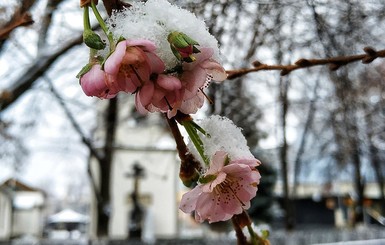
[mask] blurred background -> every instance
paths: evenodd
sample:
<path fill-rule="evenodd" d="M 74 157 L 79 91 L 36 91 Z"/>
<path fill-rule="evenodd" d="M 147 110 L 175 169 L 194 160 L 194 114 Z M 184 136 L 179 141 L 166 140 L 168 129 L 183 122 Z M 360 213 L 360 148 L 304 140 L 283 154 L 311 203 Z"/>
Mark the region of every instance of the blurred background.
<path fill-rule="evenodd" d="M 179 201 L 186 190 L 178 179 L 179 163 L 173 139 L 162 114 L 143 116 L 136 112 L 132 96 L 121 93 L 116 99 L 102 100 L 85 96 L 75 75 L 88 62 L 88 48 L 82 43 L 83 11 L 76 0 L 1 0 L 0 8 L 0 241 L 27 244 L 100 244 L 104 242 L 123 244 L 127 241 L 142 243 L 171 244 L 213 244 L 226 241 L 234 245 L 235 239 L 230 223 L 224 222 L 213 225 L 197 224 L 192 217 L 178 210 Z M 258 229 L 269 229 L 272 244 L 312 244 L 342 241 L 385 238 L 385 165 L 385 60 L 378 59 L 369 64 L 353 63 L 332 71 L 326 66 L 297 70 L 283 77 L 276 71 L 261 71 L 210 86 L 208 93 L 215 104 L 208 105 L 193 118 L 198 119 L 217 114 L 228 117 L 242 128 L 251 150 L 263 164 L 259 169 L 263 178 L 249 212 Z M 320 58 L 362 54 L 365 46 L 380 50 L 385 46 L 385 2 L 380 0 L 362 1 L 280 0 L 264 1 L 231 0 L 211 1 L 189 0 L 171 2 L 189 10 L 206 21 L 209 31 L 219 40 L 223 66 L 229 70 L 250 67 L 257 61 L 268 64 L 291 64 L 301 58 Z M 100 1 L 99 8 L 107 16 Z M 35 22 L 29 23 L 28 15 Z"/>

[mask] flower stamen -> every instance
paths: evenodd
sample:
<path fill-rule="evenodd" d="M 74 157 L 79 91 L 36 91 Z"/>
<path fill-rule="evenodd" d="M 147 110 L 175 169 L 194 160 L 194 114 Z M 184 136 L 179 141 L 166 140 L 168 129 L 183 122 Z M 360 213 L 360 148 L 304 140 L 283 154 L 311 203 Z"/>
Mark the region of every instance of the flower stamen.
<path fill-rule="evenodd" d="M 144 82 L 140 76 L 136 69 L 133 65 L 130 65 L 131 68 L 142 85 L 144 85 Z"/>
<path fill-rule="evenodd" d="M 214 104 L 214 103 L 210 97 L 203 91 L 203 88 L 199 88 L 199 91 L 203 92 L 202 93 L 208 101 L 210 105 Z"/>

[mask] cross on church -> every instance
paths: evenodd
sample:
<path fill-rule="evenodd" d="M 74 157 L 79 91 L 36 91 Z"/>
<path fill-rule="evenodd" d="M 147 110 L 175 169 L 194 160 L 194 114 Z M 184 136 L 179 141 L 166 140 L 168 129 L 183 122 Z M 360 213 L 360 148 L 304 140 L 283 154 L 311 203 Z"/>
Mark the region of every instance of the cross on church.
<path fill-rule="evenodd" d="M 131 174 L 127 174 L 127 177 L 131 177 L 134 178 L 134 186 L 133 191 L 131 194 L 131 198 L 133 203 L 133 207 L 129 215 L 129 239 L 141 239 L 143 228 L 144 214 L 144 210 L 142 206 L 139 201 L 139 180 L 144 177 L 144 169 L 140 165 L 138 162 L 135 162 L 133 166 L 133 173 Z"/>

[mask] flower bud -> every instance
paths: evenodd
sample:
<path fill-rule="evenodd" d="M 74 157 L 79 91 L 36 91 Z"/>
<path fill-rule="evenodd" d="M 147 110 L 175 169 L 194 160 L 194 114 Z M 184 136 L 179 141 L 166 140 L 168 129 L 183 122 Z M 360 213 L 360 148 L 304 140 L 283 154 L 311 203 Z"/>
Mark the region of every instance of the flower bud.
<path fill-rule="evenodd" d="M 200 164 L 194 157 L 190 152 L 185 155 L 185 159 L 182 159 L 180 169 L 179 176 L 181 180 L 186 187 L 191 187 L 195 186 L 200 176 L 199 175 L 199 171 L 201 170 L 201 166 Z"/>
<path fill-rule="evenodd" d="M 187 62 L 191 62 L 195 61 L 195 57 L 191 54 L 198 53 L 201 51 L 199 49 L 194 46 L 200 44 L 185 34 L 181 32 L 174 31 L 168 35 L 168 42 L 170 43 L 170 47 L 174 55 L 180 60 Z"/>
<path fill-rule="evenodd" d="M 104 49 L 106 45 L 101 39 L 99 35 L 96 34 L 96 33 L 89 29 L 85 29 L 83 33 L 83 40 L 86 45 L 91 48 L 98 50 Z"/>

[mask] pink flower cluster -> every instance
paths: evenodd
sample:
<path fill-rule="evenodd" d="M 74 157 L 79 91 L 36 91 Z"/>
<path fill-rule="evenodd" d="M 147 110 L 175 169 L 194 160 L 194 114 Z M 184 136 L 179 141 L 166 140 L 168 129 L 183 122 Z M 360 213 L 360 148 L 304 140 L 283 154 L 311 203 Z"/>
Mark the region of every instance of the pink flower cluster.
<path fill-rule="evenodd" d="M 216 61 L 212 58 L 213 54 L 213 50 L 209 48 L 202 48 L 200 53 L 194 55 L 196 59 L 193 63 L 183 63 L 181 73 L 173 74 L 165 74 L 165 64 L 155 53 L 156 47 L 153 42 L 141 39 L 139 40 L 125 40 L 118 43 L 115 50 L 107 59 L 104 65 L 104 70 L 98 62 L 92 66 L 91 70 L 84 74 L 80 79 L 80 83 L 83 90 L 86 95 L 107 99 L 115 97 L 121 91 L 129 93 L 135 93 L 135 104 L 138 111 L 142 113 L 159 111 L 162 112 L 167 112 L 169 117 L 174 116 L 178 110 L 186 114 L 194 113 L 203 105 L 204 99 L 204 95 L 201 90 L 204 85 L 212 79 L 216 81 L 221 81 L 225 80 L 227 76 L 223 67 Z"/>
<path fill-rule="evenodd" d="M 236 214 L 239 214 L 250 207 L 250 200 L 256 196 L 257 188 L 261 177 L 256 168 L 260 163 L 257 159 L 246 159 L 230 160 L 227 153 L 223 151 L 217 151 L 213 156 L 211 160 L 210 166 L 206 173 L 200 179 L 199 183 L 195 188 L 183 195 L 180 205 L 180 209 L 185 213 L 189 213 L 195 210 L 195 219 L 200 222 L 207 220 L 209 223 L 228 220 Z"/>

